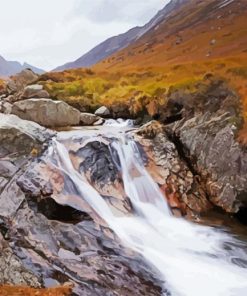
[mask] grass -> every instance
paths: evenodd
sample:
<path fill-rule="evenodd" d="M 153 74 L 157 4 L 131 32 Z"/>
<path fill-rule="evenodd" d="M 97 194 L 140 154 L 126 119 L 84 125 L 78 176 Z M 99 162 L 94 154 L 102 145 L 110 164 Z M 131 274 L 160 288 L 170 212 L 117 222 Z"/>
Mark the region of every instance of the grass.
<path fill-rule="evenodd" d="M 145 97 L 145 104 L 155 101 L 160 104 L 164 102 L 169 93 L 181 90 L 192 93 L 197 91 L 198 84 L 204 79 L 205 75 L 210 74 L 215 76 L 222 77 L 238 92 L 242 99 L 244 117 L 247 119 L 247 82 L 246 78 L 247 68 L 246 54 L 227 58 L 189 63 L 181 63 L 160 68 L 154 68 L 150 69 L 144 68 L 137 68 L 131 72 L 121 71 L 115 72 L 99 71 L 90 71 L 87 69 L 71 70 L 64 73 L 48 73 L 40 77 L 41 82 L 50 93 L 54 99 L 63 100 L 72 105 L 92 111 L 103 105 L 110 107 L 115 104 L 123 104 L 127 106 L 134 105 L 133 108 L 139 110 L 142 106 Z"/>

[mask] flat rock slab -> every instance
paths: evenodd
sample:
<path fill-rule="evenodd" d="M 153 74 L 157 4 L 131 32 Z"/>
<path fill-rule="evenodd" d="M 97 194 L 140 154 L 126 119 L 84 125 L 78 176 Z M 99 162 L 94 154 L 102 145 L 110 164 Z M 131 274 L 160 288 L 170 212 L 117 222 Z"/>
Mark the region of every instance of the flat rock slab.
<path fill-rule="evenodd" d="M 0 217 L 9 218 L 14 215 L 21 204 L 24 200 L 25 199 L 25 195 L 24 194 L 19 187 L 14 181 L 6 186 L 3 192 L 1 193 L 0 198 Z"/>

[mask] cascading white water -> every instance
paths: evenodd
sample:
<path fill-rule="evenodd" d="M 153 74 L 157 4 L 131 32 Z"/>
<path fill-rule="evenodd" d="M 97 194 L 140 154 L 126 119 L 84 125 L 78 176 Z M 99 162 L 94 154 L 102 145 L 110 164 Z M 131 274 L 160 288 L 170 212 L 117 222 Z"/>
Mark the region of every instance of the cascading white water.
<path fill-rule="evenodd" d="M 247 262 L 247 256 L 242 247 L 240 242 L 225 232 L 209 227 L 197 225 L 181 219 L 174 218 L 171 214 L 163 195 L 143 165 L 136 143 L 118 132 L 113 135 L 114 139 L 111 149 L 117 151 L 125 190 L 127 195 L 130 199 L 135 210 L 135 215 L 123 217 L 115 216 L 106 202 L 92 186 L 87 182 L 86 177 L 76 171 L 73 166 L 68 151 L 63 143 L 64 135 L 59 139 L 54 141 L 50 153 L 51 161 L 71 179 L 82 197 L 97 213 L 103 219 L 122 241 L 127 246 L 139 253 L 152 265 L 159 271 L 164 280 L 165 287 L 170 291 L 171 295 L 178 296 L 247 296 L 247 269 L 232 262 L 237 259 Z M 71 136 L 83 138 L 83 131 L 66 132 L 66 142 Z M 100 140 L 98 136 L 99 130 L 94 133 L 90 130 L 91 141 Z M 109 131 L 102 130 L 103 136 L 110 138 Z M 71 205 L 78 209 L 82 209 L 79 201 L 75 204 Z"/>

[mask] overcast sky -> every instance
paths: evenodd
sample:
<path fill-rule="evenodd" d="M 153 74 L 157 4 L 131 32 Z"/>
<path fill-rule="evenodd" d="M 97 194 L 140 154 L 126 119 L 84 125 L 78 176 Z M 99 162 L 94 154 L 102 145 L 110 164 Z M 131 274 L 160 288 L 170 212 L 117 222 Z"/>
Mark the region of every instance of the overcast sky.
<path fill-rule="evenodd" d="M 107 38 L 124 32 L 137 25 L 143 25 L 153 17 L 157 11 L 164 7 L 168 0 L 0 0 L 0 55 L 9 60 L 17 60 L 21 62 L 25 61 L 35 66 L 48 70 L 52 69 L 66 62 L 76 59 Z"/>

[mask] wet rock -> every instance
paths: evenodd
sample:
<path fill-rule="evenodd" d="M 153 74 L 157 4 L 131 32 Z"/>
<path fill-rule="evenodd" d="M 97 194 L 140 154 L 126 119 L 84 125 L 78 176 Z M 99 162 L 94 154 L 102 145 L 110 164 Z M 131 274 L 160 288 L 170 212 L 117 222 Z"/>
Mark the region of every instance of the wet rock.
<path fill-rule="evenodd" d="M 47 127 L 62 127 L 79 125 L 80 121 L 80 112 L 67 104 L 67 103 L 60 101 L 55 101 L 48 99 L 28 99 L 18 102 L 14 103 L 12 109 L 12 113 L 18 116 L 23 119 L 33 121 Z"/>
<path fill-rule="evenodd" d="M 173 126 L 173 130 L 181 142 L 185 150 L 188 151 L 188 155 L 191 163 L 194 168 L 202 178 L 202 180 L 206 185 L 207 190 L 210 201 L 215 205 L 220 207 L 226 211 L 231 213 L 235 213 L 242 207 L 247 206 L 247 153 L 235 139 L 235 134 L 237 129 L 233 122 L 232 116 L 228 112 L 221 114 L 213 114 L 207 113 L 194 117 L 187 121 L 178 123 Z"/>
<path fill-rule="evenodd" d="M 93 125 L 101 120 L 101 118 L 100 117 L 90 113 L 81 113 L 80 118 L 80 124 L 83 125 L 88 126 Z"/>
<path fill-rule="evenodd" d="M 114 104 L 111 106 L 111 110 L 110 113 L 112 114 L 112 118 L 116 119 L 120 118 L 127 119 L 131 118 L 130 110 L 129 109 L 127 105 L 125 104 Z"/>
<path fill-rule="evenodd" d="M 33 274 L 25 268 L 24 268 L 22 263 L 20 259 L 16 256 L 13 253 L 13 252 L 9 246 L 9 244 L 5 241 L 0 232 L 0 284 L 21 285 L 27 285 L 35 287 L 40 287 L 39 279 Z"/>
<path fill-rule="evenodd" d="M 102 117 L 108 117 L 110 116 L 110 112 L 108 108 L 104 106 L 101 107 L 95 111 L 95 115 Z"/>
<path fill-rule="evenodd" d="M 92 125 L 97 126 L 99 126 L 104 124 L 105 120 L 102 118 L 101 118 Z"/>
<path fill-rule="evenodd" d="M 142 146 L 146 155 L 145 162 L 148 170 L 153 178 L 159 185 L 172 210 L 177 213 L 178 208 L 181 214 L 193 217 L 199 214 L 207 211 L 212 208 L 212 204 L 208 201 L 206 192 L 203 183 L 200 182 L 197 175 L 194 175 L 185 159 L 182 158 L 175 144 L 166 134 L 166 128 L 161 124 L 153 120 L 136 131 L 137 136 L 137 140 Z"/>
<path fill-rule="evenodd" d="M 85 221 L 75 224 L 71 224 L 50 220 L 43 215 L 29 208 L 28 204 L 24 204 L 24 206 L 17 212 L 8 235 L 11 242 L 12 249 L 22 260 L 22 269 L 27 270 L 43 283 L 54 281 L 58 284 L 63 284 L 69 280 L 74 286 L 74 291 L 75 295 L 96 295 L 112 295 L 113 291 L 119 295 L 162 295 L 161 282 L 150 271 L 150 267 L 147 267 L 142 258 L 134 253 L 123 247 L 113 233 L 108 228 L 99 228 L 94 221 Z"/>
<path fill-rule="evenodd" d="M 0 211 L 0 217 L 9 218 L 15 214 L 17 210 L 25 199 L 25 196 L 21 190 L 15 182 L 8 184 L 0 195 L 0 206 L 1 204 Z"/>

